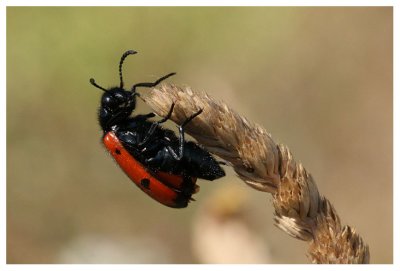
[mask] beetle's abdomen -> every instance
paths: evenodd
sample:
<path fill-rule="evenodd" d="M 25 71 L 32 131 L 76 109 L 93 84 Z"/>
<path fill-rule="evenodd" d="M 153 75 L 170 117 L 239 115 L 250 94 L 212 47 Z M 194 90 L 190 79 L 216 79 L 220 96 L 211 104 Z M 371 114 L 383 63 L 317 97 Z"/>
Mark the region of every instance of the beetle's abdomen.
<path fill-rule="evenodd" d="M 103 142 L 106 148 L 121 168 L 138 187 L 152 198 L 165 205 L 174 208 L 183 208 L 187 206 L 192 194 L 196 191 L 196 178 L 187 179 L 185 176 L 173 175 L 166 173 L 159 172 L 158 175 L 150 171 L 134 158 L 123 146 L 118 138 L 112 130 L 104 135 Z"/>

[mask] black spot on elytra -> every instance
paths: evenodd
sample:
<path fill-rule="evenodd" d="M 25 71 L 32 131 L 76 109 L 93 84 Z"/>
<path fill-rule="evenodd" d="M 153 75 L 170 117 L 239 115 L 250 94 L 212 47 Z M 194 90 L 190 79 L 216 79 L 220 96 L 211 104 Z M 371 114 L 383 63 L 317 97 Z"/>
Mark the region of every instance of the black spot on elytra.
<path fill-rule="evenodd" d="M 122 152 L 118 149 L 116 149 L 115 152 L 116 154 L 120 155 L 121 153 Z"/>
<path fill-rule="evenodd" d="M 144 188 L 149 189 L 150 189 L 150 180 L 146 178 L 145 178 L 141 180 L 141 184 Z"/>

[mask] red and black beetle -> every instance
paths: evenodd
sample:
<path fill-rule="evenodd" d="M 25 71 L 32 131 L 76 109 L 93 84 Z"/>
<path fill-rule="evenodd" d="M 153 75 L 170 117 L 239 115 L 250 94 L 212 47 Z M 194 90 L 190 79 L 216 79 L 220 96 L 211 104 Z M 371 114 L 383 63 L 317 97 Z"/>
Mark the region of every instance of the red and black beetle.
<path fill-rule="evenodd" d="M 171 73 L 152 83 L 138 83 L 132 86 L 130 90 L 125 90 L 122 75 L 122 66 L 126 56 L 138 53 L 130 49 L 122 55 L 119 65 L 120 86 L 106 89 L 96 84 L 95 79 L 90 79 L 90 83 L 105 92 L 102 96 L 98 116 L 99 123 L 103 131 L 103 142 L 106 148 L 122 169 L 137 186 L 155 200 L 167 206 L 174 208 L 185 208 L 198 188 L 196 184 L 197 178 L 213 181 L 226 175 L 219 162 L 214 159 L 210 153 L 192 141 L 184 141 L 184 126 L 201 113 L 202 109 L 195 113 L 179 126 L 179 137 L 171 130 L 163 128 L 161 124 L 167 121 L 173 112 L 174 104 L 172 104 L 169 113 L 159 121 L 150 121 L 156 115 L 153 113 L 131 116 L 136 106 L 136 97 L 140 95 L 135 90 L 139 87 L 154 87 L 162 81 L 176 73 Z"/>

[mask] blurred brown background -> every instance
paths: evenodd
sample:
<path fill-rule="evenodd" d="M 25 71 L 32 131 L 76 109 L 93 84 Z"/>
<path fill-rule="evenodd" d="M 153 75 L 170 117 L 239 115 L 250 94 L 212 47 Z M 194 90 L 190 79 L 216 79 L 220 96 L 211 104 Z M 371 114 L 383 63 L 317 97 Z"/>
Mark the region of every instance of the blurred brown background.
<path fill-rule="evenodd" d="M 169 209 L 152 200 L 135 187 L 105 152 L 100 143 L 101 132 L 95 118 L 101 92 L 88 83 L 91 76 L 104 87 L 118 84 L 118 62 L 124 50 L 135 49 L 140 53 L 128 59 L 124 68 L 126 85 L 141 81 L 150 81 L 172 71 L 179 73 L 169 81 L 209 92 L 212 96 L 224 100 L 239 112 L 265 127 L 276 141 L 288 145 L 296 158 L 313 174 L 321 192 L 332 201 L 344 224 L 352 225 L 369 245 L 372 263 L 392 263 L 393 252 L 392 141 L 392 69 L 393 43 L 392 7 L 313 8 L 227 7 L 106 7 L 102 8 L 86 7 L 8 7 L 7 12 L 7 263 L 189 263 L 222 262 L 307 263 L 306 243 L 293 239 L 273 226 L 271 196 L 248 188 L 229 169 L 227 177 L 213 183 L 201 182 L 201 192 L 186 210 Z M 149 108 L 141 103 L 137 112 L 148 112 Z"/>

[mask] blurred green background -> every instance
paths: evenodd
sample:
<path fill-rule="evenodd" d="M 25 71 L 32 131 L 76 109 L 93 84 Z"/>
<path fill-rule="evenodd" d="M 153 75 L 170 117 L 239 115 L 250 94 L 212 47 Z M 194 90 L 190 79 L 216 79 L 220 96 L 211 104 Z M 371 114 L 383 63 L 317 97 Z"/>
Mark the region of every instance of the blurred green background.
<path fill-rule="evenodd" d="M 107 87 L 118 84 L 118 62 L 122 53 L 128 49 L 138 50 L 139 54 L 128 59 L 124 68 L 125 84 L 152 80 L 172 71 L 179 73 L 168 81 L 206 91 L 216 98 L 224 100 L 239 112 L 265 127 L 277 142 L 287 144 L 294 155 L 313 175 L 322 194 L 332 201 L 344 224 L 352 225 L 370 246 L 371 263 L 392 263 L 393 252 L 392 141 L 392 69 L 393 43 L 392 7 L 312 8 L 228 7 L 7 7 L 7 263 L 193 263 L 216 262 L 226 256 L 205 255 L 221 242 L 218 235 L 212 238 L 211 229 L 233 242 L 230 248 L 237 247 L 235 236 L 245 236 L 225 229 L 228 222 L 217 219 L 232 209 L 241 214 L 232 216 L 234 228 L 247 229 L 249 243 L 241 246 L 242 253 L 260 247 L 261 258 L 253 261 L 269 263 L 308 263 L 305 242 L 295 240 L 273 226 L 271 196 L 248 188 L 228 169 L 228 177 L 212 183 L 200 181 L 201 191 L 187 209 L 177 210 L 167 208 L 150 199 L 132 184 L 106 153 L 100 143 L 101 132 L 96 117 L 101 92 L 89 84 L 89 78 L 93 76 L 100 85 Z M 223 197 L 233 186 L 243 197 L 232 206 Z M 149 112 L 149 108 L 141 103 L 137 112 Z"/>

